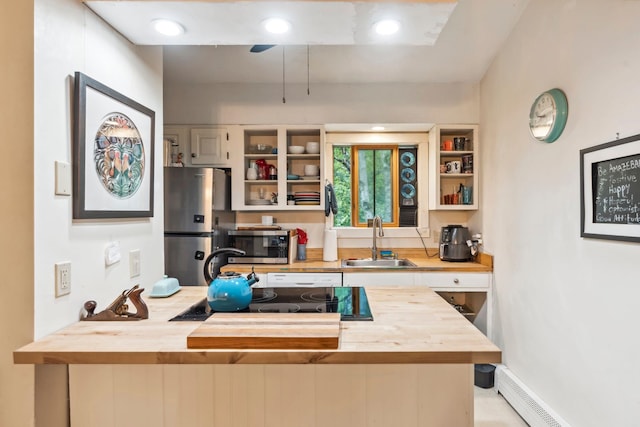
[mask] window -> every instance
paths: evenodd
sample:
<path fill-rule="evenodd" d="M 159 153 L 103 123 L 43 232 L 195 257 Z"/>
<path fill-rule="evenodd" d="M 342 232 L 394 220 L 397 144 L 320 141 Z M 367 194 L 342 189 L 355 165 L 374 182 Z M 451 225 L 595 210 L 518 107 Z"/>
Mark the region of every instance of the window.
<path fill-rule="evenodd" d="M 428 150 L 430 125 L 406 125 L 382 132 L 373 132 L 366 130 L 350 130 L 348 126 L 354 126 L 358 129 L 370 129 L 369 125 L 326 125 L 325 141 L 326 145 L 325 176 L 332 182 L 338 203 L 337 214 L 328 216 L 326 225 L 336 227 L 338 231 L 338 237 L 344 239 L 371 239 L 371 232 L 366 223 L 374 213 L 384 218 L 385 236 L 397 238 L 415 238 L 419 236 L 428 236 L 429 229 L 428 190 Z M 406 171 L 408 166 L 413 171 Z"/>
<path fill-rule="evenodd" d="M 398 226 L 399 213 L 398 192 L 398 145 L 333 145 L 333 183 L 336 195 L 341 202 L 341 209 L 334 219 L 334 226 L 347 226 L 367 227 L 367 221 L 377 215 L 381 216 L 384 224 L 390 226 Z"/>

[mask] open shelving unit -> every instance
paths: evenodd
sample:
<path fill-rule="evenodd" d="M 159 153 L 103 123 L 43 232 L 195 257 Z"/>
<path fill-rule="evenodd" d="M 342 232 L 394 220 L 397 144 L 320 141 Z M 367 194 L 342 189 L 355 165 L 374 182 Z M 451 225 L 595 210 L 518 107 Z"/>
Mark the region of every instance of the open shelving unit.
<path fill-rule="evenodd" d="M 434 210 L 477 210 L 479 197 L 478 150 L 479 146 L 477 125 L 438 125 L 431 130 L 429 136 L 429 150 L 430 154 L 429 163 L 430 186 L 429 197 L 429 209 Z M 463 149 L 446 149 L 445 141 L 453 141 L 456 138 L 465 138 L 465 143 Z M 446 171 L 446 165 L 450 162 L 460 162 L 460 173 L 453 173 Z M 462 186 L 470 190 L 470 197 L 465 204 L 463 199 Z"/>
<path fill-rule="evenodd" d="M 234 182 L 241 182 L 240 186 L 234 186 L 233 209 L 238 210 L 324 210 L 324 198 L 322 194 L 324 131 L 323 126 L 282 126 L 244 126 L 242 133 L 242 150 L 241 161 L 234 170 Z M 253 163 L 261 159 L 277 168 L 277 179 L 248 179 L 247 171 Z M 297 204 L 288 204 L 288 196 L 293 196 L 296 192 L 317 193 L 321 196 L 317 202 L 301 202 Z M 319 142 L 320 153 L 291 154 L 287 151 L 290 146 L 306 146 L 307 142 Z M 304 165 L 314 165 L 318 167 L 318 175 L 311 178 L 304 176 Z M 261 151 L 257 148 L 260 144 L 271 148 Z M 300 178 L 293 179 L 292 174 Z M 268 199 L 276 202 L 267 203 Z"/>

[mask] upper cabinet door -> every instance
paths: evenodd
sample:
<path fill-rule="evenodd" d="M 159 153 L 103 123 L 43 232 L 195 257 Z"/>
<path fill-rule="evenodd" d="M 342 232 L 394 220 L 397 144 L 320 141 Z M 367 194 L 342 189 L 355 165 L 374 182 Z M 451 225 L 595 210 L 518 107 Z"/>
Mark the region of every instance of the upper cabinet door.
<path fill-rule="evenodd" d="M 191 128 L 191 164 L 196 165 L 229 165 L 229 136 L 227 128 Z"/>

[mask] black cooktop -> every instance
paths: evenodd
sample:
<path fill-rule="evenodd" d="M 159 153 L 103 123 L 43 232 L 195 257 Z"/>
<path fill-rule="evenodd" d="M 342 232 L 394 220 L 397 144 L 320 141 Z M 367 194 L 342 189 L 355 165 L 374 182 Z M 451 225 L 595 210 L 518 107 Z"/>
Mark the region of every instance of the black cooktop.
<path fill-rule="evenodd" d="M 341 321 L 369 321 L 373 320 L 364 287 L 328 287 L 296 288 L 278 287 L 276 288 L 253 288 L 252 301 L 248 308 L 237 312 L 289 313 L 302 312 L 306 313 L 319 312 L 337 312 L 341 314 Z M 209 307 L 206 297 L 183 312 L 174 317 L 169 321 L 203 321 L 215 312 Z"/>

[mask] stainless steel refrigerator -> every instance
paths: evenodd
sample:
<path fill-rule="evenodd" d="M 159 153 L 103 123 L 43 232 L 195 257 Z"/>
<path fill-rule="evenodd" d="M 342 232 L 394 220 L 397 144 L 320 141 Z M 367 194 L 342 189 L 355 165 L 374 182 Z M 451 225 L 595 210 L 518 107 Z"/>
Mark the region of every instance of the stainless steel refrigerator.
<path fill-rule="evenodd" d="M 206 285 L 203 272 L 205 258 L 215 249 L 228 246 L 228 231 L 235 228 L 235 213 L 231 211 L 231 193 L 230 170 L 207 168 L 164 167 L 164 233 L 165 275 L 178 278 L 180 285 Z"/>

